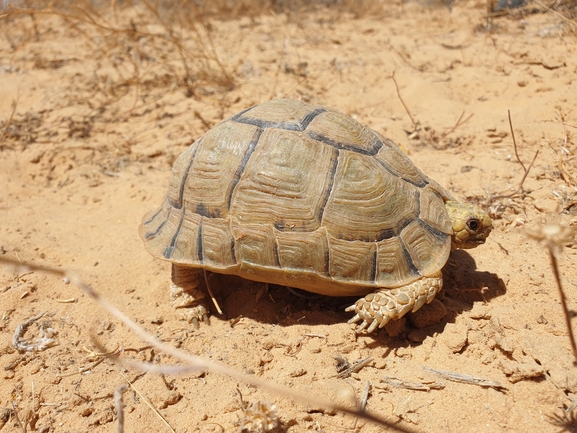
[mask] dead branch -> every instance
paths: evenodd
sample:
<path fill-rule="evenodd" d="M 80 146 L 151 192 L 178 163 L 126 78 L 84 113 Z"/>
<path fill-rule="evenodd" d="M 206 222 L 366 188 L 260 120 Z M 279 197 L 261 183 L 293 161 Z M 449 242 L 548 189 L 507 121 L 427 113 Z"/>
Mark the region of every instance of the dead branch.
<path fill-rule="evenodd" d="M 514 192 L 507 194 L 502 194 L 489 198 L 489 204 L 498 199 L 507 198 L 512 197 L 523 191 L 523 185 L 532 167 L 533 166 L 540 151 L 540 149 L 537 150 L 531 162 L 527 168 L 520 159 L 518 154 L 517 145 L 513 128 L 510 114 L 510 110 L 508 110 L 508 116 L 509 122 L 514 148 L 515 155 L 517 160 L 523 168 L 524 172 L 518 187 Z"/>
<path fill-rule="evenodd" d="M 506 390 L 507 388 L 506 386 L 501 384 L 498 382 L 488 379 L 476 377 L 460 373 L 423 367 L 424 370 L 434 373 L 448 380 L 463 383 L 475 385 L 483 387 L 488 387 L 493 388 L 499 391 Z"/>
<path fill-rule="evenodd" d="M 395 78 L 395 74 L 394 71 L 391 77 L 395 86 L 397 95 L 399 99 L 410 119 L 412 123 L 414 128 L 417 128 L 418 124 L 414 119 L 411 114 L 407 106 L 403 100 L 400 93 L 398 85 Z"/>

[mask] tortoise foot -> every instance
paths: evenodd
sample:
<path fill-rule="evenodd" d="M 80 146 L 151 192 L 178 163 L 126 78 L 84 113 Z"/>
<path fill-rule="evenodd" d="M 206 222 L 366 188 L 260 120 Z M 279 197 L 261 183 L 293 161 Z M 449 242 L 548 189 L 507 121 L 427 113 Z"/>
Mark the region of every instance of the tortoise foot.
<path fill-rule="evenodd" d="M 371 293 L 360 299 L 353 305 L 346 308 L 346 311 L 351 311 L 357 314 L 347 322 L 354 323 L 362 321 L 357 328 L 357 332 L 365 330 L 370 333 L 376 329 L 384 327 L 390 320 L 400 318 L 409 312 L 414 312 L 421 308 L 425 303 L 430 303 L 442 287 L 442 276 L 440 271 L 429 277 L 425 277 L 408 285 L 393 289 L 382 289 L 376 292 Z"/>
<path fill-rule="evenodd" d="M 194 296 L 189 292 L 182 287 L 175 284 L 171 281 L 170 288 L 170 300 L 172 307 L 176 309 L 189 307 L 195 304 L 196 300 Z"/>
<path fill-rule="evenodd" d="M 187 309 L 182 313 L 183 317 L 188 323 L 192 323 L 197 331 L 200 327 L 200 321 L 204 322 L 209 327 L 210 323 L 207 309 L 202 305 L 198 305 L 195 307 Z"/>
<path fill-rule="evenodd" d="M 198 329 L 201 321 L 208 325 L 210 325 L 207 308 L 199 302 L 199 298 L 194 296 L 194 291 L 192 292 L 181 287 L 171 282 L 170 287 L 170 298 L 173 308 L 178 309 L 184 309 L 180 312 L 182 316 L 188 323 L 192 323 L 196 329 Z"/>
<path fill-rule="evenodd" d="M 197 330 L 201 321 L 210 326 L 208 315 L 208 310 L 203 303 L 206 297 L 203 286 L 204 275 L 202 269 L 173 265 L 170 287 L 170 300 L 174 309 L 182 309 L 182 316 L 188 323 L 192 323 Z"/>

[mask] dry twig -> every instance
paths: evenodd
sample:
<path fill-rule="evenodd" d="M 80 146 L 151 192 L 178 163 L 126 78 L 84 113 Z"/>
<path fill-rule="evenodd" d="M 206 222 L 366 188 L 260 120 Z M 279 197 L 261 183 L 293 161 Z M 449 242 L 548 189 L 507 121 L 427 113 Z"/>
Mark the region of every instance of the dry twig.
<path fill-rule="evenodd" d="M 345 358 L 340 355 L 337 355 L 333 358 L 338 362 L 337 369 L 338 373 L 336 378 L 348 378 L 351 374 L 361 370 L 365 366 L 371 363 L 375 359 L 371 357 L 356 361 L 352 366 Z"/>
<path fill-rule="evenodd" d="M 365 387 L 359 403 L 359 408 L 364 411 L 365 410 L 369 395 L 370 395 L 371 385 L 369 381 L 367 381 L 365 385 Z"/>
<path fill-rule="evenodd" d="M 114 401 L 116 412 L 118 423 L 117 433 L 123 433 L 124 429 L 124 413 L 123 394 L 127 387 L 124 383 L 115 389 L 114 396 Z"/>
<path fill-rule="evenodd" d="M 123 377 L 129 385 L 130 387 L 142 400 L 170 430 L 172 433 L 176 433 L 174 429 L 170 425 L 166 419 L 152 404 L 134 385 L 123 372 L 119 369 L 118 371 Z"/>
<path fill-rule="evenodd" d="M 481 378 L 459 373 L 442 370 L 434 369 L 426 367 L 423 367 L 424 370 L 434 373 L 448 380 L 463 383 L 475 385 L 483 387 L 488 387 L 493 388 L 499 391 L 506 390 L 507 387 L 498 382 L 489 379 Z"/>
<path fill-rule="evenodd" d="M 397 388 L 407 389 L 417 391 L 429 391 L 432 389 L 441 389 L 445 388 L 445 383 L 437 383 L 425 384 L 418 382 L 411 382 L 401 379 L 390 377 L 383 377 L 382 382 L 392 387 Z"/>
<path fill-rule="evenodd" d="M 441 139 L 441 140 L 445 138 L 453 132 L 459 127 L 463 125 L 467 122 L 472 118 L 474 114 L 470 114 L 467 118 L 463 119 L 465 112 L 463 111 L 454 126 L 451 128 L 446 132 L 442 134 Z"/>
<path fill-rule="evenodd" d="M 13 119 L 14 115 L 16 111 L 19 98 L 19 94 L 17 94 L 17 96 L 16 100 L 13 100 L 11 104 L 12 110 L 8 119 L 5 124 L 1 134 L 0 135 L 0 149 L 2 149 L 2 143 L 7 134 L 9 128 Z"/>
<path fill-rule="evenodd" d="M 535 162 L 540 150 L 538 149 L 535 154 L 531 162 L 528 167 L 525 167 L 518 154 L 517 145 L 513 128 L 510 112 L 508 109 L 508 116 L 509 124 L 513 142 L 515 155 L 517 160 L 522 167 L 524 172 L 518 187 L 515 191 L 509 194 L 504 194 L 488 198 L 490 203 L 498 199 L 499 199 L 512 197 L 523 191 L 523 185 L 529 173 Z"/>
<path fill-rule="evenodd" d="M 394 83 L 396 90 L 397 95 L 399 99 L 410 119 L 415 129 L 418 127 L 418 122 L 415 121 L 410 112 L 407 106 L 403 100 L 401 96 L 400 91 L 398 85 L 396 81 L 394 71 L 391 77 Z"/>

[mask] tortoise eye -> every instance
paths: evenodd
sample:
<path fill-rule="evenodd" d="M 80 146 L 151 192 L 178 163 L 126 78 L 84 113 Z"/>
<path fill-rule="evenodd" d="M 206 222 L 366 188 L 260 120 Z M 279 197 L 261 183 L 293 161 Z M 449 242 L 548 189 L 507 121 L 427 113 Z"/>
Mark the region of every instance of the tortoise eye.
<path fill-rule="evenodd" d="M 467 226 L 471 232 L 476 232 L 480 227 L 479 221 L 475 219 L 472 219 L 467 222 Z"/>

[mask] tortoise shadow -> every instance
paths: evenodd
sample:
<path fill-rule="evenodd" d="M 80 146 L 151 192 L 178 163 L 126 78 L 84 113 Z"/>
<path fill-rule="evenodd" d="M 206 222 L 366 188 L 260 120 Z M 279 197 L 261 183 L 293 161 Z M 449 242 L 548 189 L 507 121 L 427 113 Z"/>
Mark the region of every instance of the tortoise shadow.
<path fill-rule="evenodd" d="M 469 311 L 473 309 L 475 303 L 480 302 L 488 303 L 492 299 L 505 295 L 507 289 L 505 283 L 497 274 L 486 271 L 477 271 L 476 263 L 473 257 L 465 250 L 453 250 L 443 270 L 444 288 L 440 295 L 439 299 L 443 302 L 448 311 L 448 322 L 453 322 L 456 317 L 465 311 Z"/>
<path fill-rule="evenodd" d="M 347 322 L 353 315 L 344 311 L 347 306 L 354 304 L 358 297 L 334 297 L 318 295 L 295 289 L 274 285 L 268 285 L 247 280 L 233 276 L 211 274 L 209 281 L 212 289 L 223 310 L 223 315 L 212 314 L 222 320 L 231 320 L 241 317 L 245 317 L 261 323 L 286 327 L 297 324 L 310 326 L 329 325 Z M 447 314 L 440 322 L 417 330 L 426 337 L 442 331 L 447 323 L 453 323 L 461 313 L 472 310 L 477 302 L 487 302 L 506 293 L 506 287 L 503 281 L 494 273 L 476 270 L 476 263 L 472 256 L 464 250 L 453 250 L 442 272 L 444 281 L 444 288 L 436 297 L 446 308 Z M 381 330 L 368 334 L 378 343 L 391 344 L 391 339 L 385 331 Z M 416 329 L 410 322 L 409 313 L 406 329 L 402 336 Z"/>
<path fill-rule="evenodd" d="M 408 320 L 405 332 L 396 337 L 388 337 L 387 332 L 382 332 L 377 335 L 373 336 L 376 345 L 386 341 L 391 349 L 397 346 L 405 346 L 419 344 L 427 337 L 431 337 L 438 333 L 442 333 L 447 323 L 455 323 L 457 317 L 465 312 L 470 311 L 479 303 L 487 304 L 493 299 L 505 295 L 507 290 L 505 283 L 497 274 L 486 271 L 477 271 L 477 266 L 473 257 L 465 250 L 453 250 L 445 266 L 442 270 L 443 278 L 443 289 L 436 297 L 445 307 L 447 314 L 437 323 L 419 329 L 410 323 L 411 313 L 407 315 Z M 406 340 L 407 334 L 410 341 Z"/>

